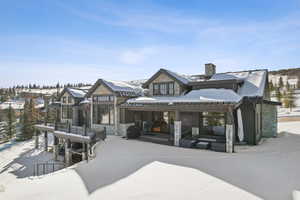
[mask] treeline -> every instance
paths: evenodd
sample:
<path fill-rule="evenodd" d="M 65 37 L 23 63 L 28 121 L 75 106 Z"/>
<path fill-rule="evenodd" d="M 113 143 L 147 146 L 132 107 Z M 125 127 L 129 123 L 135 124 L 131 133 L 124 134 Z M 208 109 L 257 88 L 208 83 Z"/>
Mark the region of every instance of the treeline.
<path fill-rule="evenodd" d="M 275 93 L 276 100 L 282 103 L 283 107 L 288 108 L 289 108 L 291 112 L 293 108 L 296 107 L 295 102 L 295 89 L 299 89 L 300 84 L 299 80 L 299 78 L 296 86 L 291 86 L 288 81 L 287 81 L 285 85 L 284 84 L 281 77 L 279 78 L 278 84 L 274 84 L 271 82 L 269 82 L 269 88 L 271 93 Z"/>
<path fill-rule="evenodd" d="M 0 141 L 7 141 L 11 140 L 22 141 L 27 140 L 32 138 L 35 132 L 35 128 L 34 125 L 41 122 L 54 123 L 56 113 L 55 113 L 53 109 L 47 109 L 45 113 L 43 113 L 38 109 L 36 109 L 34 99 L 33 98 L 25 100 L 24 108 L 21 112 L 18 120 L 16 116 L 16 112 L 10 104 L 8 109 L 2 110 L 4 114 L 2 121 L 0 121 Z"/>
<path fill-rule="evenodd" d="M 31 83 L 27 85 L 17 85 L 12 87 L 6 88 L 2 88 L 2 90 L 7 90 L 24 89 L 52 89 L 68 87 L 80 87 L 89 86 L 92 84 L 81 83 L 71 84 L 73 83 L 62 84 L 58 83 L 55 85 L 45 85 L 31 84 Z"/>

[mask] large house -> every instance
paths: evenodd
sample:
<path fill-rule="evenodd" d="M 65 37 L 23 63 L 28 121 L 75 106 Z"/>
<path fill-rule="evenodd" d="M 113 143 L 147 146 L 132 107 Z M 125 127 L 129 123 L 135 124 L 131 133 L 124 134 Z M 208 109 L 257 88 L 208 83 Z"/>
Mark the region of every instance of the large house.
<path fill-rule="evenodd" d="M 139 85 L 137 82 L 112 81 L 100 79 L 87 91 L 73 88 L 65 88 L 60 95 L 60 122 L 66 122 L 73 127 L 84 127 L 85 131 L 81 133 L 80 137 L 73 133 L 70 126 L 66 132 L 41 126 L 40 130 L 53 131 L 55 137 L 68 141 L 66 149 L 72 149 L 72 143 L 82 143 L 86 150 L 86 145 L 90 147 L 96 132 L 103 132 L 126 137 L 130 126 L 139 131 L 141 140 L 185 147 L 208 148 L 216 151 L 233 152 L 235 144 L 244 144 L 255 145 L 259 143 L 262 137 L 276 137 L 277 131 L 277 107 L 280 103 L 271 101 L 268 85 L 268 70 L 253 70 L 236 72 L 216 73 L 216 66 L 210 63 L 205 65 L 205 74 L 199 75 L 182 75 L 166 69 L 161 69 Z M 56 140 L 55 145 L 58 145 L 58 140 Z"/>

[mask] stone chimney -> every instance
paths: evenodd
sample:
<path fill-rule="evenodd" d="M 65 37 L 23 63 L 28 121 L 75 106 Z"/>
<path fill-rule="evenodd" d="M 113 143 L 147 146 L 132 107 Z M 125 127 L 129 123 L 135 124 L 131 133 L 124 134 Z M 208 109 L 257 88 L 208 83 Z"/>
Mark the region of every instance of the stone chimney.
<path fill-rule="evenodd" d="M 213 76 L 216 72 L 216 65 L 215 65 L 211 63 L 207 63 L 206 65 L 205 63 L 205 75 L 208 76 Z"/>

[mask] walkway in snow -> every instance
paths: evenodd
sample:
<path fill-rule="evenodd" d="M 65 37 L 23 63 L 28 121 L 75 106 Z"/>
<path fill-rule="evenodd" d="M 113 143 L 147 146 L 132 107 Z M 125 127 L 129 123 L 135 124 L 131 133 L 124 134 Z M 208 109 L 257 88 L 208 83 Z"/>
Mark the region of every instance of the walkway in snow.
<path fill-rule="evenodd" d="M 282 131 L 286 130 L 290 133 L 280 133 L 279 137 L 265 140 L 262 145 L 251 147 L 246 146 L 237 148 L 239 152 L 234 154 L 220 153 L 210 151 L 187 149 L 131 140 L 127 140 L 111 136 L 97 148 L 97 158 L 88 163 L 82 162 L 70 168 L 59 171 L 52 174 L 37 178 L 23 178 L 8 182 L 0 191 L 0 195 L 4 199 L 17 199 L 27 197 L 31 199 L 128 199 L 220 199 L 268 199 L 272 200 L 281 199 L 292 199 L 292 191 L 300 189 L 300 175 L 299 171 L 300 161 L 300 135 L 297 134 L 300 127 L 300 123 L 280 123 L 279 130 Z M 0 174 L 0 186 L 3 178 L 8 174 Z M 1 156 L 7 154 L 2 151 Z M 18 190 L 15 188 L 23 188 Z"/>

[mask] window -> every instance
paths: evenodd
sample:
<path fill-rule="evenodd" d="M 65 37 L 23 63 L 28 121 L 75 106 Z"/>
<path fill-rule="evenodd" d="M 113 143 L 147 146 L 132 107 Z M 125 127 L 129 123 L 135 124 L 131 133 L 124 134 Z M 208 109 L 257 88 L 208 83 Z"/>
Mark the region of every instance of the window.
<path fill-rule="evenodd" d="M 65 119 L 72 119 L 73 115 L 73 110 L 71 105 L 62 105 L 62 118 Z"/>
<path fill-rule="evenodd" d="M 154 83 L 153 86 L 153 95 L 159 95 L 160 94 L 159 85 L 160 84 Z"/>
<path fill-rule="evenodd" d="M 168 89 L 169 95 L 174 95 L 174 82 L 172 82 L 168 84 Z"/>
<path fill-rule="evenodd" d="M 70 96 L 66 99 L 68 99 L 68 103 L 72 103 L 72 98 Z"/>
<path fill-rule="evenodd" d="M 161 84 L 160 85 L 160 94 L 163 95 L 167 95 L 168 93 L 167 88 L 168 84 L 164 83 L 163 83 Z"/>
<path fill-rule="evenodd" d="M 93 99 L 93 103 L 102 102 L 113 102 L 114 100 L 114 96 L 108 95 L 96 95 L 91 99 Z"/>
<path fill-rule="evenodd" d="M 153 83 L 153 95 L 174 95 L 174 82 L 170 82 L 168 83 Z"/>
<path fill-rule="evenodd" d="M 93 101 L 93 123 L 96 124 L 114 124 L 114 107 L 113 103 L 114 99 L 114 96 L 110 95 L 96 95 L 92 97 Z"/>
<path fill-rule="evenodd" d="M 114 109 L 113 104 L 93 104 L 93 123 L 96 124 L 114 124 Z"/>
<path fill-rule="evenodd" d="M 225 121 L 225 113 L 215 112 L 203 112 L 202 115 L 202 119 L 200 122 L 200 134 L 207 135 L 225 136 L 225 126 L 226 122 Z"/>
<path fill-rule="evenodd" d="M 67 97 L 62 97 L 62 103 L 66 103 L 67 101 Z"/>

